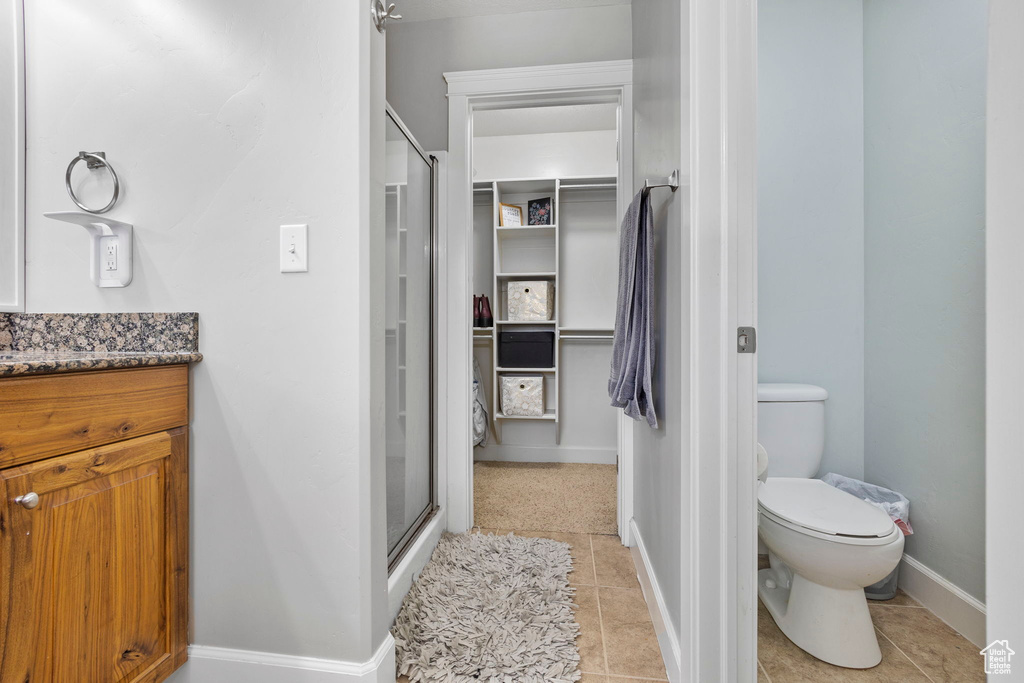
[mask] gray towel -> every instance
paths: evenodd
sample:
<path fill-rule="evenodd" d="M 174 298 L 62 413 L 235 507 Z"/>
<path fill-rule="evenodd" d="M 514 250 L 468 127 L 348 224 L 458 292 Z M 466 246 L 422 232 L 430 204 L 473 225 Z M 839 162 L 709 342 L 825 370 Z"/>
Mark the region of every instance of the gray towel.
<path fill-rule="evenodd" d="M 644 417 L 650 427 L 657 428 L 658 424 L 653 401 L 652 386 L 652 369 L 654 356 L 653 321 L 653 230 L 648 193 L 642 189 L 631 203 L 623 219 L 620 238 L 619 285 L 610 377 L 608 388 L 612 406 L 623 408 L 626 415 L 637 421 Z"/>

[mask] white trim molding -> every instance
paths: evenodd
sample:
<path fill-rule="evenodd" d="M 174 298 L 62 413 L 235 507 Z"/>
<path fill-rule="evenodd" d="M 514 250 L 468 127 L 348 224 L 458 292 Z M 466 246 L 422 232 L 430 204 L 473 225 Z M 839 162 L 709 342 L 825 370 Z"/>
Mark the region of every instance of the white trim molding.
<path fill-rule="evenodd" d="M 1024 360 L 1018 341 L 1024 333 L 1024 319 L 1021 294 L 1024 289 L 1024 269 L 1020 268 L 1024 245 L 1021 217 L 1024 213 L 1024 167 L 1021 163 L 1024 153 L 1024 80 L 1021 76 L 1024 63 L 1024 4 L 1018 0 L 989 0 L 986 121 L 986 224 L 985 228 L 986 324 L 986 420 L 985 561 L 988 640 L 1007 639 L 1018 652 L 1024 642 L 1024 621 L 1021 617 L 1021 607 L 1024 603 L 1024 583 L 1021 579 L 1021 564 L 1024 559 L 1024 538 L 1013 529 L 1024 516 L 1024 498 L 1020 491 L 1024 470 L 1021 446 L 1024 441 Z M 1018 654 L 1017 668 L 1023 668 Z"/>
<path fill-rule="evenodd" d="M 224 683 L 230 681 L 243 681 L 247 683 L 358 683 L 392 683 L 396 680 L 395 667 L 395 642 L 389 632 L 372 658 L 365 662 L 354 662 L 194 645 L 189 647 L 189 661 L 169 679 L 167 683 Z"/>
<path fill-rule="evenodd" d="M 472 337 L 471 300 L 473 264 L 472 234 L 473 214 L 471 163 L 474 112 L 478 110 L 546 104 L 617 102 L 620 106 L 620 135 L 618 212 L 621 216 L 633 195 L 632 142 L 632 60 L 613 61 L 444 73 L 448 85 L 449 119 L 448 187 L 447 198 L 448 221 L 441 231 L 439 266 L 446 281 L 440 284 L 439 325 L 445 337 L 440 346 L 445 355 L 438 368 L 445 373 L 445 396 L 438 402 L 446 409 L 445 424 L 438 429 L 446 438 L 439 451 L 444 462 L 440 463 L 445 489 L 440 497 L 448 512 L 448 530 L 455 532 L 467 531 L 473 524 L 473 451 L 471 435 Z M 618 527 L 624 543 L 628 544 L 628 522 L 632 517 L 632 439 L 627 445 L 620 439 L 618 488 L 619 492 Z"/>
<path fill-rule="evenodd" d="M 413 582 L 429 560 L 447 525 L 446 512 L 443 507 L 436 511 L 433 517 L 428 521 L 404 556 L 389 576 L 388 589 L 389 617 L 393 621 L 399 612 L 402 602 L 411 588 Z"/>
<path fill-rule="evenodd" d="M 899 587 L 979 648 L 984 647 L 986 643 L 986 605 L 914 558 L 905 554 L 902 559 L 898 583 Z"/>
<path fill-rule="evenodd" d="M 505 462 L 556 463 L 569 463 L 615 465 L 617 461 L 618 448 L 601 448 L 582 446 L 544 446 L 495 444 L 480 452 L 483 460 Z"/>
<path fill-rule="evenodd" d="M 641 535 L 635 521 L 631 519 L 629 523 L 629 533 L 634 543 L 631 550 L 639 581 L 650 612 L 670 683 L 681 683 L 681 653 L 679 639 L 669 616 L 667 605 L 657 578 L 654 572 Z"/>
<path fill-rule="evenodd" d="M 0 260 L 0 312 L 17 312 L 25 310 L 26 130 L 24 22 L 23 0 L 5 0 L 3 11 L 0 15 L 0 33 L 5 39 L 0 47 L 5 53 L 0 59 L 5 71 L 0 78 L 6 88 L 0 101 L 0 121 L 5 129 L 0 132 L 0 157 L 4 166 L 0 176 L 0 210 L 0 252 L 6 253 L 11 260 L 7 266 Z"/>
<path fill-rule="evenodd" d="M 688 21 L 683 22 L 681 43 L 689 56 L 688 68 L 684 70 L 682 88 L 689 96 L 688 120 L 684 119 L 684 158 L 689 158 L 690 189 L 688 291 L 682 314 L 689 331 L 688 440 L 682 468 L 681 608 L 680 641 L 684 681 L 755 682 L 757 674 L 756 651 L 756 355 L 737 353 L 737 326 L 756 325 L 756 0 L 690 0 Z"/>

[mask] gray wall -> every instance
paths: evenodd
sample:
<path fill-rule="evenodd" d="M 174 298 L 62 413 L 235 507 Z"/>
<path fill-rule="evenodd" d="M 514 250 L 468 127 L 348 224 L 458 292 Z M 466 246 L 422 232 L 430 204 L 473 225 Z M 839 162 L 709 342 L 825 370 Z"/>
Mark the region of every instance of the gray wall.
<path fill-rule="evenodd" d="M 984 600 L 984 172 L 987 3 L 976 0 L 867 0 L 865 5 L 866 233 L 866 434 L 865 473 L 868 480 L 903 492 L 912 500 L 911 517 L 916 534 L 907 538 L 906 552 L 974 596 Z"/>
<path fill-rule="evenodd" d="M 365 240 L 369 190 L 358 150 L 367 136 L 359 85 L 369 77 L 363 58 L 371 29 L 362 6 L 325 0 L 290 5 L 273 0 L 185 0 L 173 3 L 139 3 L 132 0 L 95 0 L 81 11 L 61 2 L 26 3 L 28 153 L 27 174 L 27 291 L 29 312 L 199 311 L 203 360 L 192 370 L 191 543 L 192 642 L 200 645 L 363 662 L 383 638 L 387 605 L 382 476 L 371 479 L 370 426 L 361 416 L 378 404 L 363 367 L 370 341 L 362 311 L 373 310 L 364 276 L 371 271 Z M 104 149 L 124 182 L 122 199 L 109 215 L 135 224 L 135 280 L 125 289 L 97 289 L 88 279 L 88 239 L 84 230 L 44 218 L 42 212 L 73 208 L 62 184 L 65 166 L 77 149 Z M 283 276 L 278 269 L 278 225 L 310 224 L 310 272 Z M 87 186 L 86 202 L 104 201 L 108 185 Z"/>
<path fill-rule="evenodd" d="M 387 35 L 387 95 L 389 101 L 425 148 L 429 150 L 447 149 L 448 111 L 443 72 L 624 59 L 631 58 L 630 8 L 628 4 L 483 16 L 475 16 L 419 22 L 389 24 Z"/>
<path fill-rule="evenodd" d="M 656 262 L 656 313 L 654 323 L 658 351 L 655 365 L 654 402 L 661 427 L 652 431 L 645 422 L 634 423 L 635 470 L 634 491 L 634 520 L 647 550 L 656 581 L 661 588 L 676 634 L 681 628 L 680 558 L 681 518 L 681 464 L 685 442 L 683 376 L 688 367 L 683 344 L 689 337 L 688 322 L 683 319 L 684 283 L 682 274 L 689 259 L 683 225 L 686 189 L 675 192 L 656 192 L 652 196 Z M 683 67 L 689 47 L 681 44 L 682 21 L 680 2 L 646 0 L 632 4 L 634 40 L 634 177 L 665 176 L 670 169 L 683 168 L 681 132 L 688 112 L 681 111 Z"/>
<path fill-rule="evenodd" d="M 863 476 L 864 420 L 864 213 L 862 0 L 761 0 L 758 5 L 759 77 L 758 125 L 759 381 L 813 383 L 828 389 L 826 443 L 821 473 L 832 471 L 858 478 Z"/>

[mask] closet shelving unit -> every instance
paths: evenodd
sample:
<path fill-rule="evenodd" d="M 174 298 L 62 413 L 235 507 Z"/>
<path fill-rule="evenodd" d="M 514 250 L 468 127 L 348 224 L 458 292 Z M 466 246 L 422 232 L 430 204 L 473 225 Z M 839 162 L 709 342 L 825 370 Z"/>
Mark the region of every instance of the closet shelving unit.
<path fill-rule="evenodd" d="M 562 197 L 570 193 L 594 193 L 598 196 L 614 195 L 617 185 L 615 177 L 599 176 L 584 177 L 500 179 L 474 182 L 474 193 L 489 193 L 492 199 L 493 251 L 492 311 L 495 320 L 492 328 L 474 328 L 474 343 L 489 343 L 493 361 L 491 370 L 492 412 L 496 438 L 500 444 L 500 426 L 503 421 L 536 421 L 553 423 L 555 430 L 555 444 L 560 443 L 561 347 L 563 341 L 588 340 L 611 340 L 613 330 L 609 327 L 563 327 L 563 293 L 561 271 L 561 254 L 563 235 L 559 222 L 562 216 Z M 548 368 L 507 368 L 500 365 L 498 343 L 501 331 L 526 331 L 541 330 L 555 332 L 554 365 Z M 548 321 L 507 321 L 507 283 L 513 280 L 548 280 L 553 282 L 555 295 L 553 318 Z M 546 411 L 543 416 L 523 416 L 505 415 L 500 408 L 500 385 L 502 375 L 537 374 L 544 376 Z M 553 210 L 552 224 L 540 226 L 501 226 L 499 221 L 500 203 L 522 206 L 524 222 L 528 222 L 528 201 L 550 196 Z"/>

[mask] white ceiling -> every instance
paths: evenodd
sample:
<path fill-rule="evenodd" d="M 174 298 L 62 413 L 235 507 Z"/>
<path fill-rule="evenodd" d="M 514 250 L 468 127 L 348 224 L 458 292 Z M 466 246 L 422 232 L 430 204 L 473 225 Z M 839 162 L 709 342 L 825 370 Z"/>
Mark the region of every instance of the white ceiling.
<path fill-rule="evenodd" d="M 425 21 L 465 16 L 478 16 L 507 14 L 536 11 L 615 5 L 630 5 L 632 0 L 393 0 L 396 4 L 396 13 L 401 14 L 406 22 Z M 385 0 L 387 5 L 391 0 Z"/>
<path fill-rule="evenodd" d="M 587 105 L 574 105 L 479 111 L 473 114 L 473 131 L 475 137 L 486 137 L 504 135 L 518 135 L 580 131 L 615 130 L 617 125 L 617 104 L 589 104 Z"/>

